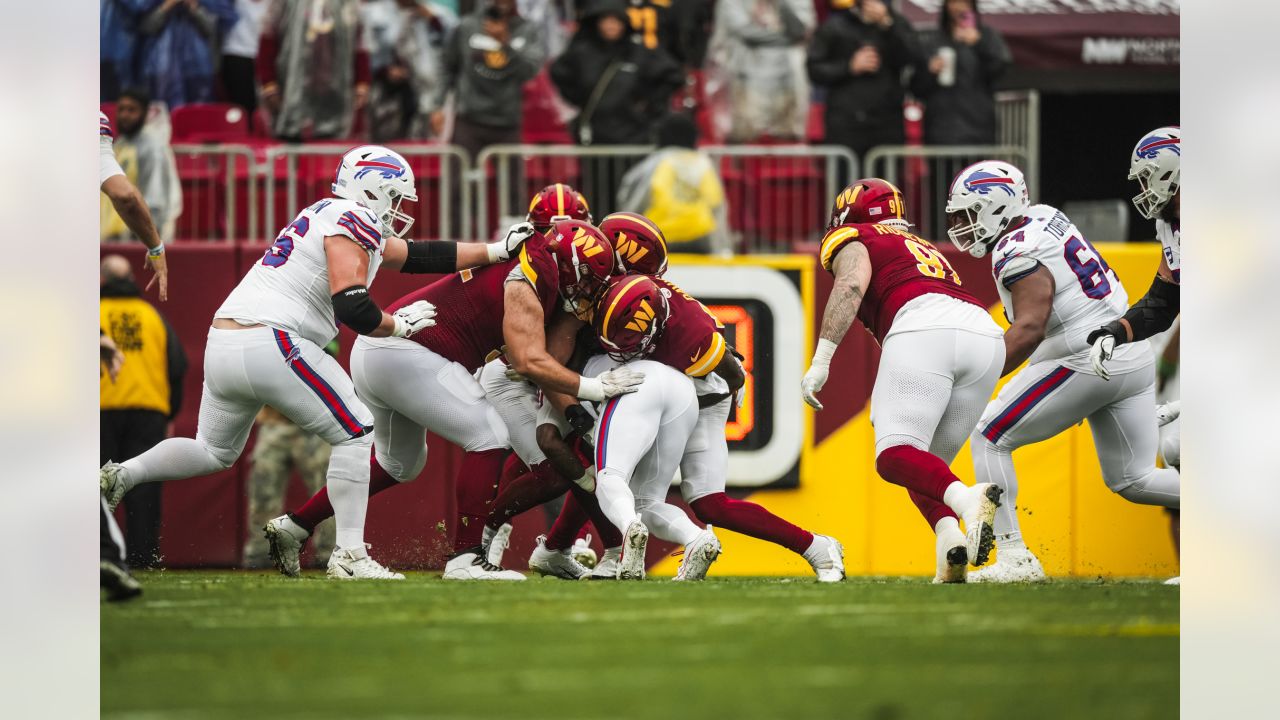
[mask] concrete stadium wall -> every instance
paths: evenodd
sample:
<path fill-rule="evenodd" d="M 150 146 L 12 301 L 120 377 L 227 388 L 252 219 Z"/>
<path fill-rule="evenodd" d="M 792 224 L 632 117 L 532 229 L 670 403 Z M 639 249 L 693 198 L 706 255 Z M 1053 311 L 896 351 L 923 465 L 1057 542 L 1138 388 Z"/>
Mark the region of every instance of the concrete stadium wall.
<path fill-rule="evenodd" d="M 813 417 L 813 448 L 806 452 L 798 489 L 733 493 L 757 501 L 796 523 L 841 538 L 850 572 L 856 574 L 932 574 L 933 536 L 901 489 L 884 483 L 874 474 L 872 440 L 867 404 L 877 368 L 878 350 L 869 334 L 854 329 L 836 356 L 824 398 L 827 409 Z M 1176 575 L 1176 563 L 1163 510 L 1131 505 L 1105 489 L 1087 429 L 1082 426 L 1014 455 L 1021 483 L 1020 514 L 1029 545 L 1039 553 L 1050 575 Z M 225 296 L 266 249 L 266 244 L 241 246 L 182 242 L 170 248 L 171 300 L 158 306 L 176 329 L 192 364 L 185 384 L 186 402 L 174 425 L 176 435 L 194 436 L 202 378 L 202 357 L 209 320 Z M 461 452 L 432 436 L 428 466 L 415 482 L 387 491 L 370 502 L 367 537 L 381 559 L 396 567 L 440 567 L 450 546 L 445 520 L 453 515 L 452 484 Z M 213 476 L 165 484 L 161 551 L 170 566 L 228 566 L 238 564 L 246 527 L 245 489 L 247 454 L 231 470 Z M 810 570 L 796 555 L 761 541 L 721 531 L 726 552 L 715 568 L 719 574 L 804 575 Z M 1101 244 L 1100 249 L 1136 299 L 1147 286 L 1160 258 L 1158 245 Z M 972 290 L 1003 323 L 988 262 L 948 250 L 947 256 Z M 536 510 L 517 521 L 510 566 L 519 568 L 548 519 Z M 373 288 L 374 299 L 384 304 L 432 279 L 384 272 Z M 831 284 L 829 274 L 815 271 L 815 298 L 804 299 L 817 322 Z M 649 555 L 655 574 L 673 574 L 678 560 L 668 557 L 671 547 L 655 543 Z M 141 275 L 141 246 L 101 246 L 102 255 L 117 252 L 128 257 Z M 967 448 L 952 467 L 963 479 L 973 478 Z M 303 501 L 306 493 L 295 477 L 287 504 Z M 341 336 L 344 365 L 353 337 L 345 328 Z M 808 359 L 810 348 L 797 346 L 793 351 Z"/>

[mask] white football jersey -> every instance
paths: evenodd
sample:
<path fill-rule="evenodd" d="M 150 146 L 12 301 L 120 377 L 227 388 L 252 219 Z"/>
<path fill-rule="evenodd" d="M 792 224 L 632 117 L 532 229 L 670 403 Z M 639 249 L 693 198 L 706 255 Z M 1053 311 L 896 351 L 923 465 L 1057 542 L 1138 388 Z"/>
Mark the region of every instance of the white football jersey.
<path fill-rule="evenodd" d="M 324 239 L 329 236 L 345 236 L 371 254 L 365 286 L 371 286 L 383 258 L 384 242 L 381 224 L 372 211 L 350 200 L 330 198 L 318 202 L 303 210 L 290 225 L 285 228 L 261 260 L 257 261 L 216 312 L 215 317 L 236 320 L 246 324 L 261 324 L 297 334 L 321 346 L 327 345 L 338 332 L 332 304 Z"/>
<path fill-rule="evenodd" d="M 1029 362 L 1053 361 L 1078 372 L 1095 374 L 1089 355 L 1090 346 L 1086 338 L 1094 330 L 1122 316 L 1129 306 L 1127 293 L 1115 273 L 1069 219 L 1055 208 L 1045 205 L 1034 205 L 1027 210 L 1022 224 L 1007 231 L 996 244 L 991 254 L 996 284 L 1009 321 L 1015 320 L 1010 289 L 1014 283 L 1042 266 L 1051 273 L 1055 284 L 1055 293 L 1044 339 L 1033 353 Z M 1128 372 L 1153 361 L 1148 344 L 1144 341 L 1118 346 L 1107 369 L 1116 373 Z"/>
<path fill-rule="evenodd" d="M 1157 218 L 1156 223 L 1157 236 L 1161 243 L 1164 257 L 1172 273 L 1174 283 L 1180 285 L 1180 222 L 1170 223 Z"/>
<path fill-rule="evenodd" d="M 114 156 L 113 143 L 113 133 L 108 118 L 104 113 L 100 112 L 99 136 L 100 154 L 100 185 L 112 176 L 125 174 Z"/>

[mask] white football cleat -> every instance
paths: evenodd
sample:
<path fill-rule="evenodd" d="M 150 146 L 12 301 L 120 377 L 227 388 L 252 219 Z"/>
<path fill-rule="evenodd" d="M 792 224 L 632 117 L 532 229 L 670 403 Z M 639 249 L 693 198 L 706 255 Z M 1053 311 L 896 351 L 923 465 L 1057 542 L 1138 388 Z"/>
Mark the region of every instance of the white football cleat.
<path fill-rule="evenodd" d="M 524 575 L 516 571 L 508 570 L 488 563 L 480 548 L 476 547 L 456 554 L 447 561 L 442 578 L 448 580 L 483 580 L 522 581 L 526 579 Z"/>
<path fill-rule="evenodd" d="M 110 511 L 114 511 L 116 507 L 123 497 L 126 491 L 122 476 L 124 469 L 122 465 L 112 462 L 108 462 L 100 468 L 100 491 L 105 500 Z"/>
<path fill-rule="evenodd" d="M 530 569 L 545 576 L 551 576 L 571 580 L 578 580 L 590 573 L 590 569 L 584 566 L 575 559 L 571 550 L 553 550 L 545 547 L 546 535 L 540 535 L 536 541 L 536 546 L 531 555 L 528 564 Z"/>
<path fill-rule="evenodd" d="M 369 545 L 365 543 L 364 547 L 336 549 L 331 555 L 328 563 L 327 574 L 329 578 L 343 580 L 403 580 L 405 576 L 400 573 L 389 570 L 370 557 L 367 551 Z"/>
<path fill-rule="evenodd" d="M 592 536 L 588 534 L 584 537 L 577 538 L 569 551 L 575 560 L 586 568 L 591 569 L 595 567 L 597 563 L 597 555 L 594 550 L 590 545 Z"/>
<path fill-rule="evenodd" d="M 968 558 L 971 565 L 976 567 L 986 564 L 994 544 L 994 533 L 993 524 L 997 508 L 1001 505 L 1000 500 L 1004 490 L 993 483 L 979 483 L 966 488 L 966 495 L 961 501 L 964 510 L 959 514 L 964 523 L 967 545 Z"/>
<path fill-rule="evenodd" d="M 818 582 L 823 583 L 831 583 L 843 581 L 846 577 L 843 556 L 843 546 L 834 538 L 829 536 L 814 534 L 814 543 L 803 555 L 816 573 Z"/>
<path fill-rule="evenodd" d="M 645 576 L 645 554 L 649 532 L 640 520 L 636 519 L 627 526 L 623 537 L 622 554 L 620 558 L 617 578 L 622 581 L 631 579 L 642 580 Z"/>
<path fill-rule="evenodd" d="M 933 582 L 937 584 L 950 583 L 965 583 L 969 556 L 966 535 L 959 530 L 958 523 L 949 520 L 949 525 L 943 527 L 936 537 L 936 573 Z"/>
<path fill-rule="evenodd" d="M 1180 586 L 1180 576 L 1174 577 L 1168 580 L 1164 581 L 1164 585 Z"/>
<path fill-rule="evenodd" d="M 614 580 L 618 579 L 622 547 L 619 546 L 611 548 L 606 548 L 603 556 L 587 577 L 588 580 Z"/>
<path fill-rule="evenodd" d="M 721 546 L 717 538 L 714 534 L 712 526 L 708 525 L 686 546 L 674 581 L 696 581 L 705 579 L 711 565 L 721 553 Z"/>
<path fill-rule="evenodd" d="M 492 531 L 491 536 L 484 539 L 482 544 L 485 549 L 486 560 L 490 565 L 501 567 L 504 554 L 509 544 L 513 526 L 509 523 L 505 523 L 496 530 Z M 491 535 L 487 526 L 484 530 L 484 535 Z"/>
<path fill-rule="evenodd" d="M 286 514 L 268 521 L 263 528 L 263 533 L 268 543 L 270 557 L 276 568 L 285 576 L 296 577 L 300 574 L 300 555 L 310 534 Z"/>
<path fill-rule="evenodd" d="M 1043 582 L 1048 579 L 1038 558 L 1027 549 L 1006 549 L 998 552 L 994 563 L 969 574 L 969 581 L 977 583 L 1028 583 Z"/>

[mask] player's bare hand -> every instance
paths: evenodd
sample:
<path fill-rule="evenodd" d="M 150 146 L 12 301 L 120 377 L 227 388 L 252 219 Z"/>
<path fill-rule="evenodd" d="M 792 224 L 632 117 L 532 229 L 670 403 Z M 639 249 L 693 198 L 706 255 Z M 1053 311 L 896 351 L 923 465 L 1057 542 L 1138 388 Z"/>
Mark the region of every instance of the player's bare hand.
<path fill-rule="evenodd" d="M 821 411 L 824 407 L 821 402 L 817 399 L 816 394 L 821 391 L 827 381 L 829 373 L 829 366 L 814 363 L 806 372 L 802 379 L 801 386 L 804 401 L 815 410 Z"/>
<path fill-rule="evenodd" d="M 1171 423 L 1180 417 L 1180 400 L 1175 400 L 1156 407 L 1156 418 L 1158 426 L 1162 427 Z"/>
<path fill-rule="evenodd" d="M 100 361 L 105 367 L 111 382 L 115 382 L 119 374 L 121 368 L 125 360 L 125 356 L 116 345 L 111 337 L 104 334 L 100 334 Z"/>
<path fill-rule="evenodd" d="M 1104 364 L 1112 358 L 1115 346 L 1115 337 L 1109 334 L 1103 334 L 1095 339 L 1090 351 L 1090 358 L 1094 369 L 1098 376 L 1105 380 L 1110 380 L 1110 375 Z"/>
<path fill-rule="evenodd" d="M 404 307 L 394 312 L 395 327 L 392 333 L 394 337 L 408 337 L 424 329 L 435 325 L 436 307 L 432 304 L 424 300 L 420 300 Z"/>
<path fill-rule="evenodd" d="M 158 284 L 160 301 L 168 301 L 168 272 L 166 255 L 163 251 L 157 254 L 148 253 L 144 260 L 144 267 L 152 270 L 155 274 L 145 287 L 147 291 Z"/>

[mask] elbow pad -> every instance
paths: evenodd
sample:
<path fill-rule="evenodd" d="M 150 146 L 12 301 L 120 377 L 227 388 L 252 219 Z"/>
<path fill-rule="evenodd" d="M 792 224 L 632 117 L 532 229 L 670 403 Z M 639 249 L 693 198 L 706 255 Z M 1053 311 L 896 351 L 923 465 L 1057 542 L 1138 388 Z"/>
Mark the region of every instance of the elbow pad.
<path fill-rule="evenodd" d="M 1162 279 L 1157 276 L 1146 294 L 1124 314 L 1124 318 L 1129 324 L 1133 332 L 1132 342 L 1136 342 L 1168 329 L 1180 313 L 1180 286 Z M 1117 338 L 1123 340 L 1125 334 L 1121 333 Z"/>
<path fill-rule="evenodd" d="M 383 312 L 369 296 L 365 285 L 355 285 L 340 291 L 331 297 L 336 319 L 359 334 L 366 335 L 374 330 L 382 323 Z"/>
<path fill-rule="evenodd" d="M 457 243 L 450 241 L 412 241 L 407 243 L 407 257 L 401 269 L 401 273 L 418 274 L 452 273 L 457 270 Z"/>

